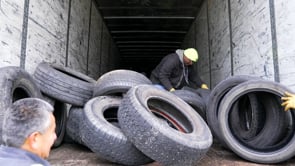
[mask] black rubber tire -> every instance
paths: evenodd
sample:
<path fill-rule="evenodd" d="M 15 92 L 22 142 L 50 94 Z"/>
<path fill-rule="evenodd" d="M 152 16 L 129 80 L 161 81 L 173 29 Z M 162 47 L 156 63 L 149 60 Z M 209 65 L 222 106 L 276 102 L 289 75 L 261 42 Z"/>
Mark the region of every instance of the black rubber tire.
<path fill-rule="evenodd" d="M 206 113 L 205 111 L 206 107 L 204 102 L 202 98 L 197 94 L 189 90 L 176 90 L 172 92 L 174 94 L 183 100 L 191 106 L 195 111 L 199 113 L 199 114 L 206 122 Z"/>
<path fill-rule="evenodd" d="M 54 111 L 53 113 L 55 118 L 56 124 L 56 133 L 57 137 L 52 147 L 53 148 L 59 147 L 62 143 L 64 139 L 66 130 L 67 116 L 67 105 L 64 103 L 54 99 L 44 94 L 43 95 L 43 100 L 47 101 L 49 103 L 54 107 Z"/>
<path fill-rule="evenodd" d="M 181 89 L 183 90 L 187 90 L 193 92 L 197 94 L 201 97 L 205 104 L 206 105 L 209 100 L 210 95 L 211 91 L 210 89 L 206 89 L 198 88 L 195 89 L 187 86 L 185 86 Z"/>
<path fill-rule="evenodd" d="M 122 93 L 124 93 L 128 91 L 131 87 L 141 84 L 152 84 L 152 83 L 147 77 L 140 73 L 130 70 L 126 70 L 120 69 L 122 70 L 114 70 L 106 73 L 99 78 L 96 83 L 94 87 L 93 97 L 99 96 L 106 95 L 112 95 L 117 94 L 122 97 Z"/>
<path fill-rule="evenodd" d="M 139 85 L 130 89 L 123 99 L 118 112 L 119 123 L 122 130 L 131 142 L 139 149 L 148 156 L 164 165 L 196 165 L 199 159 L 205 155 L 212 143 L 212 136 L 210 130 L 203 119 L 185 102 L 176 96 L 169 92 L 160 90 L 152 85 Z M 176 130 L 163 120 L 168 120 L 184 130 Z M 155 110 L 162 114 L 165 119 L 160 118 L 151 112 Z"/>
<path fill-rule="evenodd" d="M 278 111 L 287 116 L 287 114 L 292 114 L 291 122 L 289 122 L 290 126 L 283 130 L 290 130 L 287 132 L 283 131 L 284 135 L 279 134 L 282 139 L 275 143 L 269 148 L 262 149 L 252 148 L 246 144 L 238 138 L 233 135 L 231 128 L 228 121 L 230 109 L 235 101 L 240 97 L 248 93 L 252 93 L 265 92 L 274 97 L 279 98 L 283 96 L 286 91 L 291 92 L 286 87 L 280 84 L 271 81 L 259 80 L 252 80 L 243 83 L 231 89 L 224 97 L 220 105 L 218 119 L 220 126 L 222 136 L 227 146 L 238 155 L 243 158 L 250 161 L 258 163 L 277 163 L 282 162 L 294 156 L 295 152 L 295 139 L 294 128 L 295 122 L 294 118 L 295 112 L 284 112 L 278 101 L 279 109 Z M 272 125 L 268 127 L 276 127 Z M 272 131 L 275 132 L 282 132 L 280 131 Z"/>
<path fill-rule="evenodd" d="M 211 90 L 209 89 L 205 89 L 199 88 L 194 91 L 202 98 L 204 102 L 206 107 L 207 107 L 207 103 L 209 102 L 209 98 L 211 93 Z"/>
<path fill-rule="evenodd" d="M 91 78 L 81 73 L 75 71 L 69 68 L 56 65 L 43 62 L 38 65 L 34 73 L 34 77 L 42 92 L 47 95 L 53 98 L 63 102 L 78 106 L 82 106 L 92 97 L 93 93 L 93 88 L 95 81 Z"/>
<path fill-rule="evenodd" d="M 277 111 L 282 109 L 279 102 L 274 96 L 267 93 L 257 92 L 249 93 L 239 97 L 238 101 L 245 96 L 254 95 L 252 96 L 257 96 L 257 101 L 252 99 L 251 103 L 252 107 L 249 112 L 252 112 L 251 120 L 252 124 L 251 128 L 247 131 L 241 128 L 235 129 L 237 127 L 241 124 L 245 123 L 243 119 L 239 119 L 240 121 L 235 120 L 235 122 L 231 121 L 231 114 L 235 114 L 235 112 L 246 112 L 245 107 L 242 109 L 231 109 L 229 119 L 232 133 L 242 142 L 244 142 L 245 146 L 248 146 L 249 148 L 260 149 L 264 150 L 273 146 L 276 142 L 280 141 L 282 137 L 282 133 L 287 129 L 286 116 L 283 111 Z M 255 107 L 255 103 L 257 103 L 259 107 Z M 253 105 L 254 102 L 254 107 Z"/>
<path fill-rule="evenodd" d="M 257 79 L 259 78 L 245 75 L 238 75 L 236 76 L 232 76 L 222 81 L 216 85 L 210 93 L 207 105 L 206 116 L 207 122 L 209 126 L 214 137 L 223 145 L 224 145 L 222 139 L 218 122 L 218 111 L 220 103 L 224 96 L 229 90 L 243 82 L 248 81 L 253 79 Z"/>
<path fill-rule="evenodd" d="M 4 67 L 0 68 L 0 111 L 0 144 L 2 144 L 2 129 L 3 117 L 5 113 L 5 112 L 12 104 L 14 102 L 20 99 L 25 98 L 31 97 L 38 98 L 42 99 L 42 95 L 32 76 L 27 72 L 23 69 L 22 69 L 18 67 L 10 66 L 8 67 Z"/>
<path fill-rule="evenodd" d="M 84 111 L 83 107 L 72 106 L 69 111 L 66 127 L 66 136 L 67 140 L 64 140 L 68 143 L 77 143 L 83 145 L 82 139 L 81 137 L 80 130 L 81 122 L 82 124 L 84 120 L 83 117 L 83 111 Z"/>
<path fill-rule="evenodd" d="M 92 99 L 85 104 L 84 111 L 84 119 L 80 128 L 81 137 L 84 144 L 86 146 L 94 152 L 99 156 L 103 158 L 112 162 L 127 165 L 141 165 L 146 164 L 152 162 L 152 160 L 146 156 L 135 147 L 127 138 L 117 126 L 112 124 L 117 121 L 117 116 L 118 108 L 120 104 L 122 99 L 121 97 L 107 96 L 100 96 Z"/>
<path fill-rule="evenodd" d="M 66 104 L 60 101 L 56 100 L 53 99 L 53 103 L 54 111 L 53 113 L 55 118 L 56 126 L 55 132 L 56 132 L 57 137 L 52 147 L 55 148 L 59 147 L 62 144 L 66 130 L 67 116 L 67 108 Z"/>
<path fill-rule="evenodd" d="M 264 110 L 261 108 L 257 98 L 257 95 L 251 93 L 243 96 L 237 101 L 234 103 L 231 109 L 229 117 L 229 120 L 232 127 L 233 132 L 242 139 L 246 140 L 245 141 L 250 139 L 256 136 L 261 130 L 265 122 L 265 118 L 264 117 L 266 116 Z"/>

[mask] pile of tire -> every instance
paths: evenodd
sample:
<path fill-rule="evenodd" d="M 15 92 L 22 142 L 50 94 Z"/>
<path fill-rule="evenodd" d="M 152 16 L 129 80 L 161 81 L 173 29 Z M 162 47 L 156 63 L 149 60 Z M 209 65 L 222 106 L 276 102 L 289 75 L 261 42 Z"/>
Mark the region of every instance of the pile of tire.
<path fill-rule="evenodd" d="M 75 141 L 86 146 L 98 155 L 99 157 L 115 163 L 126 165 L 142 165 L 156 161 L 164 165 L 195 165 L 206 153 L 209 149 L 212 143 L 212 136 L 208 126 L 199 114 L 188 104 L 184 100 L 169 92 L 160 90 L 153 86 L 150 80 L 143 75 L 137 72 L 129 70 L 114 70 L 104 74 L 94 83 L 93 96 L 83 107 L 72 107 L 70 111 L 67 126 L 67 135 Z M 195 102 L 196 108 L 203 109 L 204 102 L 197 106 Z"/>
<path fill-rule="evenodd" d="M 283 85 L 272 81 L 263 80 L 258 78 L 247 76 L 234 76 L 220 82 L 220 83 L 215 86 L 211 93 L 207 104 L 208 106 L 206 115 L 208 124 L 214 137 L 224 146 L 228 148 L 241 157 L 247 160 L 258 163 L 279 163 L 292 158 L 295 154 L 295 111 L 284 111 L 281 105 L 281 98 L 285 92 L 288 92 L 292 91 Z"/>
<path fill-rule="evenodd" d="M 65 137 L 67 120 L 68 120 L 68 113 L 69 107 L 83 107 L 87 101 L 91 99 L 93 92 L 94 83 L 97 81 L 85 75 L 70 68 L 55 64 L 45 62 L 41 62 L 36 68 L 33 74 L 33 78 L 35 82 L 39 88 L 42 94 L 42 98 L 54 106 L 54 114 L 56 121 L 56 130 L 57 138 L 53 146 L 53 147 L 57 147 L 61 145 Z"/>
<path fill-rule="evenodd" d="M 97 81 L 81 73 L 67 67 L 49 63 L 43 62 L 36 67 L 35 72 L 31 75 L 21 68 L 12 66 L 0 68 L 0 90 L 1 94 L 0 107 L 2 111 L 0 113 L 0 123 L 2 124 L 4 112 L 15 101 L 23 98 L 32 97 L 43 99 L 55 107 L 54 114 L 56 121 L 56 129 L 57 139 L 52 147 L 57 147 L 61 145 L 63 141 L 78 143 L 87 147 L 94 152 L 101 158 L 116 163 L 123 165 L 141 165 L 156 161 L 165 165 L 193 165 L 205 155 L 212 143 L 212 136 L 209 128 L 198 112 L 204 112 L 204 103 L 201 97 L 186 90 L 180 90 L 174 94 L 154 87 L 149 79 L 142 74 L 129 70 L 115 70 L 104 74 Z M 192 95 L 196 96 L 196 100 L 191 100 Z"/>
<path fill-rule="evenodd" d="M 283 111 L 280 98 L 287 92 L 292 92 L 283 85 L 272 81 L 263 80 L 259 78 L 243 75 L 230 77 L 216 85 L 212 91 L 208 90 L 185 88 L 172 93 L 158 89 L 152 85 L 151 81 L 142 74 L 129 70 L 114 70 L 104 74 L 97 81 L 83 74 L 69 68 L 44 62 L 38 65 L 33 75 L 31 75 L 21 68 L 12 66 L 0 68 L 0 126 L 5 112 L 14 101 L 24 98 L 33 97 L 44 99 L 54 106 L 55 110 L 57 140 L 56 140 L 53 147 L 58 147 L 64 141 L 73 141 L 88 147 L 100 157 L 114 163 L 125 165 L 141 165 L 156 161 L 164 165 L 196 165 L 209 149 L 212 143 L 212 133 L 215 139 L 241 157 L 247 160 L 258 163 L 280 163 L 294 156 L 295 152 L 295 111 Z"/>

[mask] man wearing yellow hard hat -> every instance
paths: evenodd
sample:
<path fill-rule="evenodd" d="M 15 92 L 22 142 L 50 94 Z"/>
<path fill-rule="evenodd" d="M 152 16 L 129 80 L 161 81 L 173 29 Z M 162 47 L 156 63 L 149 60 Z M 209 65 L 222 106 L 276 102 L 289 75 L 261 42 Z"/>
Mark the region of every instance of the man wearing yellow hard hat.
<path fill-rule="evenodd" d="M 169 91 L 173 91 L 176 89 L 180 89 L 185 86 L 193 87 L 197 87 L 205 89 L 208 89 L 208 86 L 202 81 L 197 72 L 198 71 L 193 71 L 192 66 L 193 63 L 197 62 L 198 58 L 198 53 L 196 49 L 192 48 L 188 48 L 184 50 L 180 49 L 178 49 L 173 53 L 169 54 L 162 59 L 161 61 L 151 73 L 151 74 L 150 78 L 153 83 L 154 84 L 161 88 L 165 89 Z"/>

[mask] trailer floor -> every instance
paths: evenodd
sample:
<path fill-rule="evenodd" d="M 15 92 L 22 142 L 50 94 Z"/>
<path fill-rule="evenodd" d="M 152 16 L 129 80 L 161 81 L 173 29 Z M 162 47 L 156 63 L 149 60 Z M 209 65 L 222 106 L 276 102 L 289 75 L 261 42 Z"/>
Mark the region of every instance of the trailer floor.
<path fill-rule="evenodd" d="M 52 150 L 48 159 L 52 166 L 116 166 L 116 164 L 108 162 L 108 161 L 101 159 L 88 149 L 86 147 L 76 144 L 71 144 L 65 143 L 59 147 Z M 246 161 L 238 157 L 237 155 L 216 143 L 214 143 L 204 158 L 199 161 L 198 166 L 258 166 L 264 164 L 258 164 Z M 290 166 L 295 165 L 295 158 L 291 159 L 278 165 L 286 166 Z M 160 166 L 160 164 L 156 162 L 144 166 Z M 263 165 L 266 166 L 271 166 L 269 165 Z"/>

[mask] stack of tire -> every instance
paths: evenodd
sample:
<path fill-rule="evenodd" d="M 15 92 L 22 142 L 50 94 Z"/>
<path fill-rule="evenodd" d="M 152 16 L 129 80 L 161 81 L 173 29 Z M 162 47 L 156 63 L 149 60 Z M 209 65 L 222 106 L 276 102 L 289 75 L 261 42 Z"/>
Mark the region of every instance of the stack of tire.
<path fill-rule="evenodd" d="M 192 92 L 179 91 L 175 94 L 155 88 L 149 79 L 137 72 L 129 70 L 114 70 L 104 74 L 96 81 L 82 74 L 68 68 L 46 63 L 40 63 L 36 69 L 34 77 L 43 94 L 47 98 L 56 100 L 71 105 L 68 116 L 65 127 L 66 131 L 66 137 L 73 141 L 88 147 L 100 157 L 112 162 L 124 165 L 141 165 L 156 161 L 164 165 L 195 165 L 206 153 L 209 149 L 212 143 L 212 136 L 209 128 L 198 112 L 204 112 L 205 104 L 199 95 L 197 100 L 193 100 L 190 105 L 181 98 Z"/>
<path fill-rule="evenodd" d="M 253 77 L 247 76 L 233 76 L 217 84 L 211 93 L 207 104 L 208 106 L 206 115 L 208 124 L 214 137 L 224 146 L 230 149 L 241 157 L 247 160 L 258 163 L 279 163 L 289 159 L 295 155 L 295 111 L 284 111 L 281 105 L 281 98 L 285 92 L 289 92 L 292 91 L 283 85 L 272 81 L 268 81 Z"/>
<path fill-rule="evenodd" d="M 104 74 L 97 81 L 83 74 L 69 68 L 47 63 L 40 63 L 32 76 L 23 69 L 12 66 L 0 68 L 0 125 L 2 125 L 3 116 L 8 107 L 15 101 L 23 98 L 32 97 L 44 99 L 54 106 L 55 110 L 57 140 L 56 140 L 53 147 L 58 147 L 64 139 L 65 134 L 74 141 L 86 146 L 102 158 L 112 162 L 127 165 L 141 165 L 155 161 L 165 165 L 195 165 L 206 154 L 212 143 L 212 134 L 224 146 L 230 149 L 244 159 L 259 163 L 280 163 L 294 156 L 295 152 L 295 111 L 283 111 L 280 98 L 287 92 L 291 92 L 291 90 L 276 82 L 263 80 L 259 78 L 248 76 L 234 76 L 222 81 L 213 88 L 212 92 L 200 89 L 196 90 L 186 88 L 172 93 L 155 88 L 144 75 L 130 70 L 115 70 Z M 67 115 L 67 105 L 71 106 Z M 2 132 L 0 127 L 0 145 Z"/>
<path fill-rule="evenodd" d="M 64 139 L 67 121 L 68 120 L 67 113 L 68 107 L 83 107 L 87 101 L 91 99 L 93 92 L 93 87 L 95 80 L 81 73 L 64 66 L 42 62 L 36 68 L 33 77 L 35 81 L 43 95 L 43 98 L 54 106 L 54 114 L 56 121 L 56 129 L 57 139 L 55 142 L 53 147 L 57 147 L 61 145 L 61 144 Z"/>

